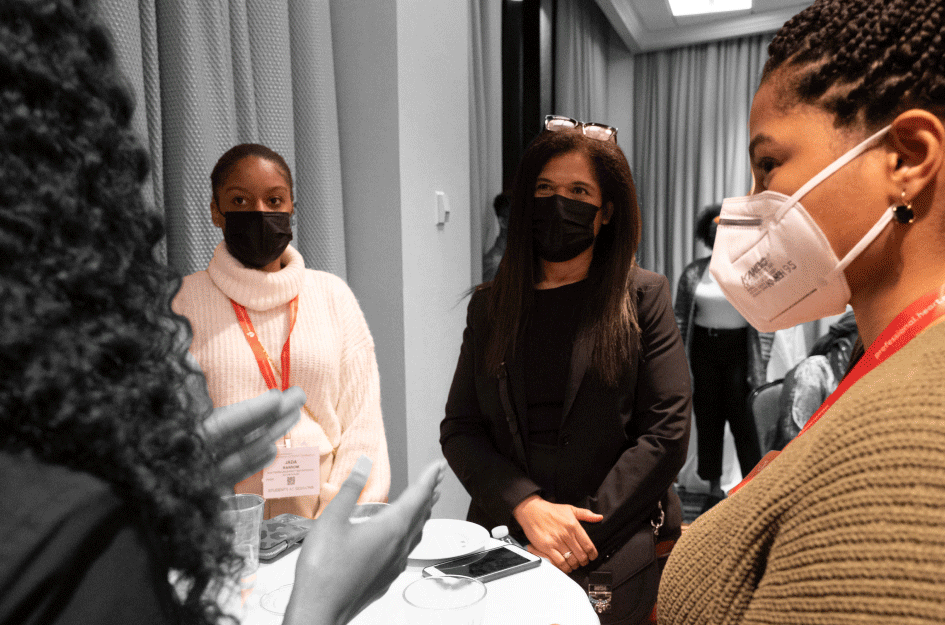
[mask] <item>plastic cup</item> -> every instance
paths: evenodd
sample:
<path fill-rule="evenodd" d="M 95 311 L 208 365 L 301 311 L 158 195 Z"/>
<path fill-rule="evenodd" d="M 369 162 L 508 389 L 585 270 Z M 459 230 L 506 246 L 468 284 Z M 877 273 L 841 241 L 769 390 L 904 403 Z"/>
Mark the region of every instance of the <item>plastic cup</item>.
<path fill-rule="evenodd" d="M 485 609 L 486 586 L 481 582 L 469 577 L 448 575 L 442 576 L 424 577 L 409 584 L 403 592 L 405 618 L 404 622 L 413 625 L 482 625 Z"/>
<path fill-rule="evenodd" d="M 241 572 L 240 581 L 241 598 L 244 602 L 254 589 L 259 562 L 260 532 L 263 514 L 264 500 L 261 496 L 253 494 L 237 494 L 223 496 L 220 503 L 221 509 L 220 513 L 224 523 L 232 527 L 234 532 L 233 541 L 234 551 L 244 558 L 244 566 Z"/>

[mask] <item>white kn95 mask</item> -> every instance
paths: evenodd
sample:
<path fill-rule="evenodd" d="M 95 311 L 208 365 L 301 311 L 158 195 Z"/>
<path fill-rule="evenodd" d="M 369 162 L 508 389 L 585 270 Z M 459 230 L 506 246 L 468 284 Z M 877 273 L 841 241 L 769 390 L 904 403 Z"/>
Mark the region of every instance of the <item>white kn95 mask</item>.
<path fill-rule="evenodd" d="M 770 332 L 844 312 L 851 295 L 843 270 L 876 238 L 893 218 L 895 207 L 890 207 L 842 260 L 838 259 L 825 235 L 800 202 L 810 190 L 865 151 L 889 131 L 888 125 L 853 148 L 817 174 L 790 197 L 778 192 L 768 191 L 749 196 L 724 199 L 709 269 L 730 302 L 753 327 L 762 332 Z"/>

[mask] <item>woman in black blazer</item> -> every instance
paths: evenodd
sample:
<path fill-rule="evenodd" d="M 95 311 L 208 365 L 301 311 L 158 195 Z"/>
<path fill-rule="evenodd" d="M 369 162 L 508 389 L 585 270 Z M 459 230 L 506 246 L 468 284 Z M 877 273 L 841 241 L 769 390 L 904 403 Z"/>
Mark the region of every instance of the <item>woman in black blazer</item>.
<path fill-rule="evenodd" d="M 666 277 L 639 268 L 634 260 L 642 226 L 631 173 L 612 128 L 549 116 L 545 129 L 525 151 L 514 185 L 507 248 L 494 281 L 477 287 L 470 302 L 461 351 L 441 426 L 441 444 L 447 461 L 472 497 L 467 519 L 489 528 L 507 524 L 515 537 L 584 586 L 600 582 L 611 595 L 610 605 L 598 604 L 603 623 L 637 623 L 646 619 L 654 605 L 659 578 L 656 549 L 678 537 L 682 511 L 671 486 L 687 455 L 691 401 L 689 372 Z"/>

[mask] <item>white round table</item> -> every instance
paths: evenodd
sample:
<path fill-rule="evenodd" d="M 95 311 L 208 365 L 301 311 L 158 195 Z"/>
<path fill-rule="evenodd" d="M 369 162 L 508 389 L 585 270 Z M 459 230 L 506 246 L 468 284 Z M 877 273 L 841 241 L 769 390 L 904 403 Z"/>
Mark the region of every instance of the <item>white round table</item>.
<path fill-rule="evenodd" d="M 539 567 L 486 583 L 487 590 L 484 625 L 599 625 L 599 620 L 588 600 L 586 592 L 562 572 L 543 560 Z M 242 621 L 243 625 L 280 625 L 282 617 L 263 608 L 260 604 L 261 596 L 293 581 L 299 548 L 271 563 L 262 563 L 258 572 L 255 590 L 245 602 Z M 350 625 L 397 625 L 403 623 L 402 608 L 404 604 L 402 593 L 407 584 L 421 577 L 421 569 L 436 562 L 410 560 L 406 569 L 395 581 L 385 595 L 366 608 L 352 621 Z M 490 538 L 484 548 L 502 545 L 499 541 Z"/>

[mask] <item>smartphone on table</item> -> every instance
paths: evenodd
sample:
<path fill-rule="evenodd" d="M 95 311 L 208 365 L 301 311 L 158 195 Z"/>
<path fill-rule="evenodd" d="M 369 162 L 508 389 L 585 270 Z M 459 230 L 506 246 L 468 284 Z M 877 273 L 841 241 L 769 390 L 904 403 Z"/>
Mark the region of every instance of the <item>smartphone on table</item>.
<path fill-rule="evenodd" d="M 539 566 L 541 562 L 541 558 L 512 545 L 504 545 L 439 563 L 422 569 L 422 575 L 426 577 L 448 575 L 458 575 L 475 578 L 483 582 L 490 581 Z"/>
<path fill-rule="evenodd" d="M 282 554 L 286 553 L 303 540 L 314 520 L 288 513 L 284 513 L 264 521 L 261 526 L 260 537 L 260 560 L 271 560 Z"/>

